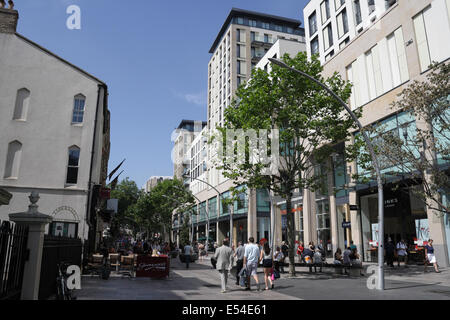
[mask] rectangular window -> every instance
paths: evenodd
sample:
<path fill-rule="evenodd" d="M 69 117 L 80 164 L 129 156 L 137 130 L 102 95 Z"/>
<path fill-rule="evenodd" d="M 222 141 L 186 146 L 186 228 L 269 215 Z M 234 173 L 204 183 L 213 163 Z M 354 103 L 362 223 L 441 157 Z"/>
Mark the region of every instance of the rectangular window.
<path fill-rule="evenodd" d="M 345 9 L 341 11 L 337 18 L 338 32 L 338 37 L 340 38 L 342 37 L 349 31 L 348 26 L 348 21 L 346 9 Z"/>
<path fill-rule="evenodd" d="M 317 35 L 311 42 L 311 55 L 318 54 L 319 52 L 319 41 Z"/>
<path fill-rule="evenodd" d="M 315 11 L 309 16 L 308 20 L 309 20 L 310 37 L 311 36 L 316 33 L 317 29 L 317 20 L 316 13 Z"/>
<path fill-rule="evenodd" d="M 69 156 L 67 174 L 66 180 L 66 184 L 77 184 L 78 176 L 79 161 L 80 155 L 80 149 L 76 147 L 73 147 L 69 149 Z"/>
<path fill-rule="evenodd" d="M 52 236 L 58 237 L 73 238 L 77 238 L 78 236 L 78 223 L 74 223 L 62 222 L 54 221 L 50 224 L 49 229 L 49 234 Z"/>
<path fill-rule="evenodd" d="M 330 11 L 329 4 L 329 0 L 326 0 L 321 3 L 321 16 L 322 24 L 324 24 L 330 17 Z"/>
<path fill-rule="evenodd" d="M 330 22 L 324 30 L 323 30 L 324 48 L 325 51 L 333 45 L 333 40 L 332 27 Z"/>
<path fill-rule="evenodd" d="M 375 0 L 368 0 L 369 15 L 373 12 L 374 12 L 376 8 L 375 5 Z"/>
<path fill-rule="evenodd" d="M 335 0 L 335 9 L 338 10 L 345 2 L 345 0 Z"/>
<path fill-rule="evenodd" d="M 420 14 L 413 18 L 414 27 L 415 31 L 417 47 L 418 51 L 421 69 L 422 72 L 428 69 L 428 67 L 431 63 L 430 53 L 429 50 L 427 36 L 424 19 L 423 14 L 424 13 L 420 13 Z"/>
<path fill-rule="evenodd" d="M 361 9 L 360 5 L 360 1 L 358 0 L 354 0 L 353 3 L 354 4 L 355 20 L 356 25 L 359 25 L 362 21 Z"/>
<path fill-rule="evenodd" d="M 249 26 L 252 27 L 256 27 L 257 25 L 257 21 L 255 20 L 250 19 L 249 22 Z"/>
<path fill-rule="evenodd" d="M 80 95 L 78 96 L 76 96 L 74 100 L 74 107 L 73 112 L 72 123 L 83 123 L 84 114 L 85 104 L 85 97 Z"/>

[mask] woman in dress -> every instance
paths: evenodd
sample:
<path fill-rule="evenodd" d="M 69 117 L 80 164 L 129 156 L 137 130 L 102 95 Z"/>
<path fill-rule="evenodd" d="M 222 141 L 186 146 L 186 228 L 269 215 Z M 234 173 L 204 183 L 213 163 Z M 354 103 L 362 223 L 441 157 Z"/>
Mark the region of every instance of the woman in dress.
<path fill-rule="evenodd" d="M 425 247 L 425 258 L 426 260 L 424 264 L 424 272 L 426 272 L 428 263 L 434 264 L 433 265 L 436 273 L 440 273 L 439 269 L 438 268 L 437 261 L 434 253 L 433 240 L 429 238 L 428 243 Z"/>

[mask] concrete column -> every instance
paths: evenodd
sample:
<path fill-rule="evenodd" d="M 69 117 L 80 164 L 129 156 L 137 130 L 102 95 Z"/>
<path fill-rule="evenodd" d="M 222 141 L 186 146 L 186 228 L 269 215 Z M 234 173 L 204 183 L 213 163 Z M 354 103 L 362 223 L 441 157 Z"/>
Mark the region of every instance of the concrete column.
<path fill-rule="evenodd" d="M 294 212 L 294 223 L 295 237 L 295 241 L 299 241 L 299 229 L 300 231 L 299 224 L 299 219 L 298 204 L 294 204 L 293 206 Z"/>
<path fill-rule="evenodd" d="M 275 219 L 276 223 L 275 236 L 275 245 L 277 246 L 281 246 L 282 238 L 282 224 L 281 211 L 280 207 L 276 206 L 275 207 Z"/>
<path fill-rule="evenodd" d="M 434 210 L 427 207 L 427 214 L 429 226 L 430 238 L 433 239 L 433 246 L 435 249 L 435 254 L 437 262 L 440 267 L 444 266 L 449 267 L 449 260 L 445 233 L 443 217 L 440 213 Z"/>
<path fill-rule="evenodd" d="M 48 215 L 42 214 L 37 211 L 38 206 L 36 204 L 39 199 L 39 194 L 34 191 L 29 198 L 31 203 L 27 212 L 10 214 L 9 215 L 10 220 L 20 225 L 28 226 L 29 230 L 28 236 L 27 247 L 29 251 L 29 258 L 25 264 L 24 273 L 21 296 L 21 300 L 38 300 L 40 278 L 43 247 L 44 240 L 45 226 L 52 221 L 52 217 Z"/>
<path fill-rule="evenodd" d="M 304 191 L 303 203 L 303 207 L 304 237 L 304 244 L 307 245 L 311 241 L 313 241 L 312 232 L 313 234 L 312 226 L 314 218 L 314 212 L 315 212 L 312 207 L 310 192 L 306 189 Z"/>
<path fill-rule="evenodd" d="M 248 230 L 248 237 L 246 238 L 253 237 L 257 242 L 257 218 L 256 197 L 256 190 L 252 189 L 249 190 L 248 199 Z"/>
<path fill-rule="evenodd" d="M 331 158 L 328 162 L 328 171 L 327 175 L 328 191 L 329 197 L 330 219 L 330 225 L 332 248 L 332 252 L 335 252 L 339 245 L 339 227 L 338 220 L 339 222 L 336 204 L 336 197 L 334 191 L 334 173 Z"/>
<path fill-rule="evenodd" d="M 350 215 L 351 229 L 350 239 L 348 239 L 348 243 L 349 245 L 352 240 L 356 246 L 360 254 L 362 254 L 362 233 L 360 221 L 360 215 L 359 211 L 350 211 Z M 355 191 L 353 191 L 349 193 L 349 203 L 352 204 L 357 204 L 357 196 Z M 348 214 L 347 212 L 346 217 Z"/>
<path fill-rule="evenodd" d="M 225 236 L 222 231 L 220 227 L 220 223 L 218 220 L 216 223 L 216 240 L 215 240 L 218 246 L 225 237 Z"/>

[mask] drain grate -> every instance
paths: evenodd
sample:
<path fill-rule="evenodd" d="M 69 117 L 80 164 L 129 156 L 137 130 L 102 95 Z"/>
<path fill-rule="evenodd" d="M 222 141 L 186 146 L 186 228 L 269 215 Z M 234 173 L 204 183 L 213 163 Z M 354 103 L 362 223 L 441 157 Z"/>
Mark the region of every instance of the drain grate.
<path fill-rule="evenodd" d="M 204 284 L 203 287 L 214 288 L 220 287 L 220 285 L 212 284 Z"/>

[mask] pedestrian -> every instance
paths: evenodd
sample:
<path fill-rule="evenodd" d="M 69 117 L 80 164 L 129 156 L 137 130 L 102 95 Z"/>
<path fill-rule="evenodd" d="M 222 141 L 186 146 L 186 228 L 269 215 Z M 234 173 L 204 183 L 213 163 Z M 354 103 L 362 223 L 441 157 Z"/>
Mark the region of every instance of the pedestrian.
<path fill-rule="evenodd" d="M 334 255 L 334 264 L 342 265 L 343 263 L 343 261 L 342 250 L 339 248 L 338 247 Z"/>
<path fill-rule="evenodd" d="M 215 252 L 214 257 L 217 261 L 216 268 L 220 273 L 221 279 L 221 289 L 222 287 L 221 293 L 226 293 L 227 287 L 228 274 L 232 268 L 233 262 L 233 250 L 229 247 L 229 243 L 228 239 L 224 239 L 222 243 L 223 243 L 221 247 L 217 248 Z"/>
<path fill-rule="evenodd" d="M 302 257 L 304 249 L 304 247 L 303 242 L 300 242 L 298 247 L 297 250 L 297 254 L 299 258 L 300 263 L 302 261 Z"/>
<path fill-rule="evenodd" d="M 272 290 L 274 287 L 274 283 L 272 282 L 271 275 L 271 271 L 273 267 L 273 263 L 272 252 L 268 242 L 265 242 L 263 246 L 263 250 L 261 250 L 259 260 L 261 261 L 262 259 L 264 273 L 265 289 L 265 290 L 269 290 L 268 282 L 269 283 Z"/>
<path fill-rule="evenodd" d="M 199 254 L 199 260 L 202 261 L 204 260 L 205 253 L 204 246 L 201 242 L 198 244 Z"/>
<path fill-rule="evenodd" d="M 281 273 L 285 273 L 284 266 L 285 260 L 288 255 L 288 247 L 285 241 L 282 241 L 281 251 L 282 251 L 283 256 L 280 262 L 280 265 Z"/>
<path fill-rule="evenodd" d="M 257 285 L 257 290 L 260 291 L 259 280 L 257 274 L 257 268 L 260 261 L 260 254 L 258 245 L 254 243 L 255 241 L 253 237 L 249 237 L 248 243 L 245 247 L 244 256 L 244 267 L 246 268 L 247 274 L 248 285 L 246 290 L 251 290 L 251 277 L 252 275 Z"/>
<path fill-rule="evenodd" d="M 404 261 L 405 268 L 408 268 L 407 263 L 408 258 L 407 255 L 407 249 L 408 247 L 404 239 L 401 239 L 400 242 L 398 242 L 396 246 L 398 259 L 398 267 L 400 267 L 400 262 Z"/>
<path fill-rule="evenodd" d="M 235 260 L 236 258 L 236 285 L 240 285 L 240 279 L 239 275 L 243 267 L 244 256 L 245 250 L 241 240 L 238 243 L 238 247 L 235 252 L 234 255 Z"/>
<path fill-rule="evenodd" d="M 189 263 L 191 262 L 191 255 L 193 255 L 194 251 L 192 246 L 191 246 L 189 241 L 188 241 L 184 248 L 185 260 L 186 265 L 186 269 L 190 268 L 189 267 Z"/>
<path fill-rule="evenodd" d="M 350 242 L 350 250 L 353 250 L 357 248 L 352 239 Z"/>
<path fill-rule="evenodd" d="M 359 267 L 360 269 L 360 275 L 363 276 L 364 276 L 363 272 L 362 271 L 362 260 L 358 252 L 357 248 L 353 248 L 355 249 L 351 249 L 350 260 L 351 266 Z"/>
<path fill-rule="evenodd" d="M 388 241 L 385 247 L 386 260 L 387 266 L 394 268 L 394 263 L 393 265 L 395 253 L 395 246 L 391 238 L 389 236 Z"/>
<path fill-rule="evenodd" d="M 437 261 L 434 253 L 433 240 L 429 238 L 428 243 L 425 247 L 425 256 L 426 260 L 424 264 L 424 272 L 426 272 L 428 263 L 434 264 L 433 265 L 436 273 L 440 273 L 440 272 L 438 268 Z"/>
<path fill-rule="evenodd" d="M 313 256 L 314 271 L 317 272 L 317 266 L 321 267 L 319 272 L 322 272 L 323 261 L 322 260 L 322 254 L 320 249 L 318 248 L 316 248 L 314 253 Z"/>
<path fill-rule="evenodd" d="M 350 247 L 348 247 L 344 250 L 343 255 L 343 257 L 344 273 L 347 274 L 347 268 L 345 267 L 350 267 L 351 265 L 351 258 L 350 260 L 351 251 Z"/>
<path fill-rule="evenodd" d="M 275 278 L 279 278 L 280 270 L 280 260 L 282 259 L 283 255 L 281 251 L 280 247 L 276 247 L 276 251 L 274 254 L 274 270 Z"/>

